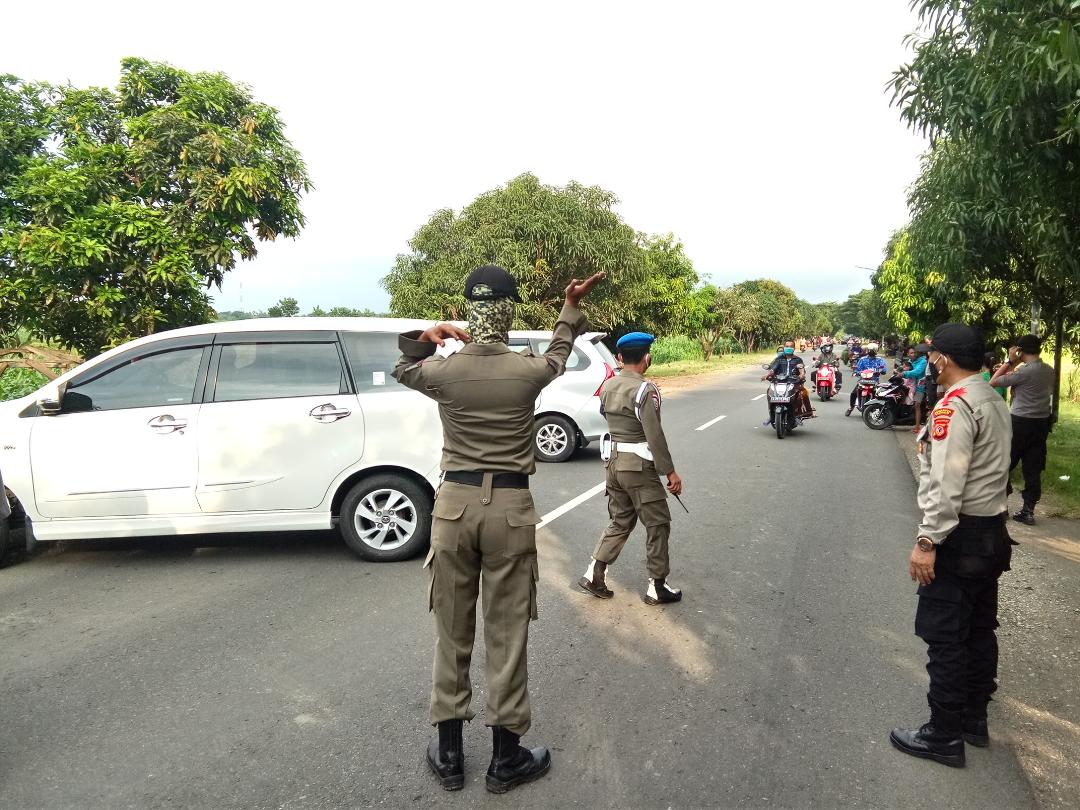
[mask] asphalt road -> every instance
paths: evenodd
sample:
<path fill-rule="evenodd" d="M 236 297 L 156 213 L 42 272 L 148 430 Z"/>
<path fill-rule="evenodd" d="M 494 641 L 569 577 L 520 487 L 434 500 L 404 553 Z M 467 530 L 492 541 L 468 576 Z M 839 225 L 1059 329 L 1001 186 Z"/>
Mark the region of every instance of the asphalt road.
<path fill-rule="evenodd" d="M 552 774 L 503 798 L 482 788 L 491 738 L 483 723 L 483 632 L 474 660 L 476 721 L 466 729 L 467 781 L 463 793 L 443 794 L 423 762 L 433 635 L 421 563 L 371 564 L 355 561 L 334 534 L 239 538 L 207 547 L 157 540 L 68 544 L 0 572 L 0 808 L 19 808 L 628 807 L 1030 807 L 1037 799 L 1014 746 L 998 740 L 989 750 L 968 749 L 968 768 L 957 770 L 909 758 L 889 747 L 889 727 L 921 723 L 926 715 L 924 645 L 912 635 L 915 589 L 905 572 L 916 520 L 912 476 L 892 434 L 868 431 L 855 417 L 843 419 L 846 398 L 816 405 L 820 416 L 781 442 L 765 426 L 759 374 L 749 370 L 664 400 L 664 421 L 691 515 L 673 503 L 672 582 L 686 593 L 682 604 L 650 609 L 639 600 L 645 582 L 643 537 L 639 528 L 609 578 L 617 597 L 603 602 L 573 588 L 607 519 L 604 497 L 598 493 L 540 530 L 540 621 L 532 625 L 530 656 L 534 728 L 524 740 L 553 748 Z M 564 465 L 543 465 L 533 483 L 538 510 L 545 515 L 603 481 L 598 451 L 591 447 Z"/>

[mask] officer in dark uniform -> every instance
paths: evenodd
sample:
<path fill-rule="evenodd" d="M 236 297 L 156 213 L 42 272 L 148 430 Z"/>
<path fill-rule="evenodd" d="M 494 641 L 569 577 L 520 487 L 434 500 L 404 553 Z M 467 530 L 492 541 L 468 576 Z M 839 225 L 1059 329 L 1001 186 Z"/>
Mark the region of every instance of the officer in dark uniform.
<path fill-rule="evenodd" d="M 919 436 L 920 472 L 918 499 L 922 515 L 917 542 L 910 559 L 910 576 L 919 582 L 915 631 L 928 645 L 930 721 L 918 729 L 893 729 L 889 740 L 901 751 L 959 768 L 965 764 L 965 742 L 978 746 L 988 746 L 987 706 L 996 687 L 998 648 L 996 638 L 999 576 L 1009 568 L 1012 542 L 1006 529 L 1006 487 L 1010 458 L 1011 424 L 1006 404 L 980 373 L 986 344 L 977 330 L 952 322 L 939 328 L 933 336 L 928 357 L 946 391 Z"/>
<path fill-rule="evenodd" d="M 493 755 L 486 777 L 487 790 L 500 794 L 546 773 L 552 760 L 547 748 L 526 749 L 518 742 L 531 726 L 527 663 L 528 622 L 537 618 L 536 589 L 538 574 L 534 528 L 539 521 L 529 489 L 529 476 L 536 470 L 533 446 L 535 400 L 545 386 L 563 373 L 575 339 L 587 327 L 578 303 L 605 275 L 600 272 L 584 282 L 572 281 L 548 350 L 542 357 L 512 352 L 506 343 L 519 298 L 516 280 L 502 267 L 489 265 L 476 269 L 466 281 L 469 333 L 447 323 L 399 337 L 402 355 L 393 373 L 397 381 L 438 401 L 444 436 L 441 483 L 434 507 L 431 546 L 425 565 L 430 571 L 429 609 L 434 612 L 437 630 L 430 717 L 439 734 L 428 743 L 427 763 L 448 791 L 463 788 L 462 722 L 472 719 L 470 668 L 475 633 L 476 605 L 482 582 L 488 696 L 486 720 L 493 732 Z M 436 347 L 452 337 L 468 344 L 450 357 L 435 356 Z"/>

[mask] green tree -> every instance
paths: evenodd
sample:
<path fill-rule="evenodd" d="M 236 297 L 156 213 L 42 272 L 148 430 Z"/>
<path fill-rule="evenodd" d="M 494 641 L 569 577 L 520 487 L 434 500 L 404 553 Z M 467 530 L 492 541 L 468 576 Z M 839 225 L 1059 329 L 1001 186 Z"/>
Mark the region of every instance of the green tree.
<path fill-rule="evenodd" d="M 266 316 L 275 318 L 284 317 L 294 317 L 300 315 L 300 308 L 296 299 L 291 297 L 286 297 L 281 299 L 274 305 L 267 308 L 266 312 Z"/>
<path fill-rule="evenodd" d="M 959 321 L 978 326 L 991 342 L 1004 342 L 1028 328 L 1027 312 L 1022 303 L 1030 299 L 1030 292 L 1017 282 L 1000 279 L 988 273 L 971 276 L 957 283 L 954 276 L 930 269 L 920 263 L 912 250 L 912 238 L 908 230 L 895 233 L 887 247 L 887 255 L 872 280 L 898 332 L 919 339 L 931 333 L 939 325 L 947 321 Z"/>
<path fill-rule="evenodd" d="M 618 199 L 609 191 L 572 182 L 564 187 L 544 186 L 533 174 L 523 174 L 501 187 L 482 194 L 458 214 L 448 209 L 436 212 L 410 240 L 411 253 L 398 256 L 393 269 L 381 282 L 391 296 L 391 311 L 395 316 L 460 319 L 465 318 L 464 280 L 475 267 L 489 262 L 503 266 L 517 278 L 524 304 L 518 306 L 515 328 L 549 328 L 554 325 L 568 281 L 605 270 L 609 279 L 589 296 L 589 315 L 594 325 L 610 330 L 639 319 L 645 276 L 645 254 L 638 235 L 613 209 Z"/>
<path fill-rule="evenodd" d="M 700 279 L 690 259 L 685 253 L 683 245 L 671 234 L 660 236 L 645 237 L 638 235 L 643 254 L 645 274 L 643 282 L 632 287 L 638 298 L 632 303 L 636 313 L 634 326 L 650 332 L 658 336 L 666 336 L 683 333 L 687 330 L 692 307 L 691 296 Z"/>
<path fill-rule="evenodd" d="M 107 347 L 156 330 L 206 321 L 215 317 L 206 292 L 240 261 L 257 255 L 256 241 L 297 235 L 305 222 L 298 203 L 310 186 L 302 159 L 286 138 L 277 110 L 254 100 L 249 89 L 218 73 L 191 73 L 163 64 L 131 58 L 123 60 L 118 90 L 27 83 L 9 75 L 0 79 L 0 308 L 9 312 L 37 338 L 57 341 L 89 357 Z"/>
<path fill-rule="evenodd" d="M 797 296 L 791 289 L 779 282 L 769 279 L 757 279 L 741 282 L 731 288 L 753 318 L 742 318 L 736 328 L 737 338 L 746 352 L 753 352 L 757 347 L 770 343 L 779 343 L 791 338 L 800 327 L 801 321 Z"/>
<path fill-rule="evenodd" d="M 950 290 L 965 290 L 972 280 L 995 280 L 1010 304 L 1042 303 L 1044 312 L 1060 313 L 1064 330 L 1080 320 L 1080 107 L 1080 7 L 1070 0 L 917 0 L 921 24 L 912 61 L 898 70 L 891 83 L 904 118 L 916 129 L 930 137 L 932 146 L 911 196 L 911 251 L 918 264 L 940 274 Z"/>

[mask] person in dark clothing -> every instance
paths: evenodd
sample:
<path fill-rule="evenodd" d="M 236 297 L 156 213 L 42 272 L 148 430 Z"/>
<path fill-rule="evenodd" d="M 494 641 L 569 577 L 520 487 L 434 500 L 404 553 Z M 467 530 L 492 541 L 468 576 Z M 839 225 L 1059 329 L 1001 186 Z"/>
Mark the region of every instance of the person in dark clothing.
<path fill-rule="evenodd" d="M 1029 334 L 1018 338 L 1009 349 L 1008 360 L 996 370 L 990 381 L 991 386 L 1012 387 L 1012 402 L 1011 413 L 1013 433 L 1011 447 L 1010 472 L 1021 463 L 1024 478 L 1023 507 L 1012 516 L 1014 520 L 1030 525 L 1035 523 L 1034 510 L 1042 494 L 1041 475 L 1045 468 L 1047 457 L 1047 440 L 1051 431 L 1051 399 L 1055 377 L 1054 368 L 1041 360 L 1041 341 L 1037 336 Z"/>

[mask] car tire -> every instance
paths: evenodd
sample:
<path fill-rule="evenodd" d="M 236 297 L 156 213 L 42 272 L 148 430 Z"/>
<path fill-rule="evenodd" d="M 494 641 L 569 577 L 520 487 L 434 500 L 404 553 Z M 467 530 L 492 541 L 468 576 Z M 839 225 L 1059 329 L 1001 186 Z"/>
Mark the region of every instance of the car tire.
<path fill-rule="evenodd" d="M 9 557 L 11 550 L 11 530 L 9 518 L 2 518 L 0 521 L 0 567 L 6 566 L 9 562 Z M 1 492 L 0 497 L 4 497 Z"/>
<path fill-rule="evenodd" d="M 339 530 L 346 544 L 352 552 L 362 559 L 377 562 L 401 561 L 414 557 L 427 547 L 430 539 L 433 499 L 423 486 L 405 476 L 389 473 L 384 473 L 364 478 L 353 486 L 342 502 L 339 518 Z"/>
<path fill-rule="evenodd" d="M 550 463 L 559 463 L 568 460 L 578 447 L 578 432 L 575 426 L 565 417 L 554 414 L 548 414 L 537 419 L 535 424 L 534 437 L 534 450 L 535 456 L 538 461 Z"/>

